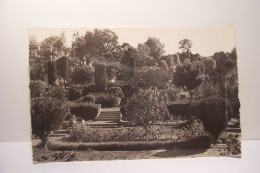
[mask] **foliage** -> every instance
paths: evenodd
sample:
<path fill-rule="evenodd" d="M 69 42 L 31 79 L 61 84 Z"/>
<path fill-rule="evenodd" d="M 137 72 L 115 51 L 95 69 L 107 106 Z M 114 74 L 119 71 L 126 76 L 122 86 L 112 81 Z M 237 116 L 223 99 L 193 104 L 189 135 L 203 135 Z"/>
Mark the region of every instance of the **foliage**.
<path fill-rule="evenodd" d="M 151 66 L 153 67 L 144 67 L 137 71 L 133 79 L 132 78 L 132 83 L 139 85 L 137 84 L 141 82 L 142 82 L 142 87 L 148 87 L 146 88 L 152 87 L 156 87 L 161 88 L 165 87 L 167 83 L 171 78 L 171 76 L 166 72 L 159 67 Z"/>
<path fill-rule="evenodd" d="M 237 155 L 241 153 L 241 143 L 239 139 L 241 137 L 238 134 L 234 135 L 233 134 L 229 134 L 226 138 L 220 137 L 221 143 L 223 143 L 227 145 L 227 149 L 222 152 L 221 155 L 228 155 L 232 154 L 233 155 Z"/>
<path fill-rule="evenodd" d="M 56 62 L 57 74 L 65 80 L 68 81 L 69 75 L 69 61 L 68 57 L 64 56 L 56 60 Z"/>
<path fill-rule="evenodd" d="M 31 113 L 32 133 L 37 135 L 42 141 L 42 147 L 46 147 L 47 138 L 51 131 L 55 129 L 59 126 L 66 116 L 67 112 L 67 110 L 62 102 L 56 99 L 51 98 L 47 97 L 43 97 L 39 98 L 33 98 L 31 101 Z"/>
<path fill-rule="evenodd" d="M 187 62 L 183 64 L 176 67 L 176 70 L 174 74 L 173 72 L 173 79 L 172 81 L 175 86 L 180 87 L 181 87 L 188 90 L 190 95 L 190 104 L 192 100 L 192 95 L 196 92 L 198 88 L 201 84 L 203 81 L 200 76 L 202 71 L 203 71 L 203 66 L 199 63 L 196 62 L 196 63 Z"/>
<path fill-rule="evenodd" d="M 101 94 L 97 96 L 96 97 L 96 104 L 101 104 L 102 109 L 103 108 L 107 108 L 114 107 L 118 105 L 118 97 L 114 96 L 116 95 L 108 94 Z"/>
<path fill-rule="evenodd" d="M 205 57 L 207 58 L 203 58 L 203 60 L 202 60 L 205 67 L 205 74 L 210 75 L 214 73 L 216 68 L 216 62 L 213 58 L 209 57 Z"/>
<path fill-rule="evenodd" d="M 82 91 L 82 95 L 84 95 L 82 96 L 90 94 L 92 92 L 96 92 L 96 85 L 92 83 L 91 84 L 85 85 Z"/>
<path fill-rule="evenodd" d="M 149 56 L 153 57 L 155 60 L 155 61 L 159 62 L 158 61 L 163 54 L 164 52 L 165 54 L 164 45 L 164 44 L 160 42 L 160 40 L 156 38 L 152 37 L 149 37 L 147 41 L 145 43 L 150 49 L 150 51 Z"/>
<path fill-rule="evenodd" d="M 48 58 L 52 58 L 54 56 L 60 56 L 63 54 L 61 53 L 66 53 L 67 50 L 65 45 L 66 41 L 65 38 L 65 34 L 64 32 L 59 36 L 51 36 L 45 39 L 45 40 L 41 42 L 41 48 L 40 52 L 41 56 Z"/>
<path fill-rule="evenodd" d="M 188 55 L 191 54 L 191 50 L 190 50 L 192 47 L 192 41 L 188 39 L 184 39 L 179 42 L 180 47 L 179 47 L 182 51 L 183 52 Z"/>
<path fill-rule="evenodd" d="M 174 103 L 172 102 L 167 105 L 167 106 L 170 114 L 174 116 L 176 118 L 177 116 L 181 116 L 183 118 L 188 116 L 189 114 L 189 105 L 186 103 Z"/>
<path fill-rule="evenodd" d="M 56 61 L 48 61 L 47 64 L 47 69 L 48 79 L 49 85 L 50 85 L 54 86 L 57 78 L 57 72 L 56 65 Z"/>
<path fill-rule="evenodd" d="M 71 103 L 69 107 L 70 107 L 71 114 L 75 114 L 75 116 L 80 117 L 81 117 L 85 120 L 94 120 L 95 118 L 98 114 L 98 112 L 99 108 L 95 105 L 91 103 L 80 103 L 74 102 L 73 104 Z"/>
<path fill-rule="evenodd" d="M 144 65 L 146 58 L 151 58 L 153 61 L 153 57 L 150 56 L 150 50 L 149 46 L 148 46 L 145 44 L 139 43 L 141 44 L 138 44 L 137 48 L 137 52 L 136 65 L 140 68 L 144 66 L 145 64 Z"/>
<path fill-rule="evenodd" d="M 123 98 L 124 97 L 124 93 L 123 93 L 121 88 L 119 87 L 110 87 L 107 92 L 110 94 L 112 94 L 119 98 Z"/>
<path fill-rule="evenodd" d="M 67 90 L 67 98 L 69 101 L 73 101 L 77 99 L 81 96 L 81 91 L 78 89 L 74 87 L 69 87 Z"/>
<path fill-rule="evenodd" d="M 95 97 L 92 95 L 88 95 L 84 96 L 76 100 L 76 102 L 82 102 L 95 104 Z"/>
<path fill-rule="evenodd" d="M 96 61 L 94 65 L 95 69 L 95 73 L 94 74 L 95 80 L 96 90 L 100 92 L 105 91 L 106 91 L 107 87 L 107 80 L 106 65 L 104 61 L 100 60 Z"/>
<path fill-rule="evenodd" d="M 202 122 L 205 130 L 211 134 L 212 136 L 213 142 L 216 143 L 219 136 L 222 132 L 226 129 L 229 118 L 230 117 L 232 116 L 232 111 L 231 107 L 229 103 L 226 103 L 226 100 L 222 98 L 218 97 L 209 97 L 211 98 L 206 98 L 198 100 L 191 105 L 191 113 L 192 113 L 198 117 Z"/>
<path fill-rule="evenodd" d="M 67 91 L 64 87 L 60 86 L 54 86 L 56 87 L 47 88 L 49 89 L 45 92 L 43 94 L 44 97 L 49 97 L 54 98 L 58 100 L 62 100 L 62 101 L 66 100 L 67 92 Z"/>
<path fill-rule="evenodd" d="M 136 125 L 140 125 L 146 129 L 150 126 L 155 122 L 159 120 L 165 120 L 169 118 L 166 102 L 166 100 L 165 96 L 160 93 L 158 89 L 154 88 L 156 89 L 151 89 L 141 90 L 137 93 L 127 100 L 127 104 L 122 106 L 121 109 L 122 115 L 123 113 L 123 118 L 129 120 L 132 124 Z"/>
<path fill-rule="evenodd" d="M 93 67 L 92 67 L 85 65 L 82 65 L 78 66 L 74 67 L 74 68 L 71 75 L 71 79 L 74 84 L 80 84 L 91 83 L 93 81 L 94 77 L 94 71 Z"/>
<path fill-rule="evenodd" d="M 93 32 L 89 31 L 86 32 L 85 36 L 81 37 L 77 36 L 77 39 L 72 43 L 75 48 L 76 53 L 75 54 L 82 58 L 86 56 L 93 57 L 104 57 L 107 59 L 105 60 L 114 61 L 120 61 L 121 59 L 120 47 L 117 40 L 118 36 L 112 31 L 108 29 L 102 29 L 104 30 L 98 29 L 94 29 L 94 31 Z"/>
<path fill-rule="evenodd" d="M 123 85 L 122 90 L 125 97 L 130 97 L 135 93 L 135 89 L 133 85 L 129 84 L 125 84 L 127 85 Z"/>
<path fill-rule="evenodd" d="M 170 141 L 177 140 L 187 140 L 196 137 L 200 136 L 205 135 L 202 125 L 199 123 L 194 123 L 187 128 L 179 129 L 175 129 L 168 126 L 159 126 L 155 125 L 151 126 L 146 130 L 140 126 L 132 127 L 126 127 L 128 128 L 123 127 L 119 129 L 112 129 L 108 130 L 100 128 L 91 128 L 85 125 L 77 125 L 73 126 L 70 132 L 68 139 L 71 142 L 106 142 L 104 143 L 113 142 L 122 142 L 145 141 L 172 140 Z"/>
<path fill-rule="evenodd" d="M 30 85 L 29 86 L 30 90 L 30 94 L 31 98 L 40 97 L 45 90 L 48 86 L 46 83 L 40 80 L 36 81 L 30 81 Z"/>

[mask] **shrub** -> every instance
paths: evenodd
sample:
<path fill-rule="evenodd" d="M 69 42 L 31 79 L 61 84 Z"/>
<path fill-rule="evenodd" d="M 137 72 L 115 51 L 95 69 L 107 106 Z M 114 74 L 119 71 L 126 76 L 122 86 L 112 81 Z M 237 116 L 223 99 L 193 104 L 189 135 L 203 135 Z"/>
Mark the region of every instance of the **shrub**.
<path fill-rule="evenodd" d="M 167 106 L 168 109 L 170 114 L 172 115 L 176 118 L 178 116 L 184 117 L 188 116 L 189 112 L 189 105 L 186 103 L 169 103 Z"/>
<path fill-rule="evenodd" d="M 86 95 L 88 96 L 84 96 L 76 100 L 76 102 L 81 103 L 79 102 L 90 103 L 95 104 L 95 97 L 92 95 Z"/>
<path fill-rule="evenodd" d="M 51 131 L 55 129 L 59 126 L 66 116 L 67 112 L 68 112 L 63 103 L 59 100 L 47 97 L 43 97 L 39 98 L 36 98 L 31 100 L 31 113 L 32 133 L 36 135 L 40 138 L 42 142 L 41 145 L 45 148 L 47 143 L 47 138 Z"/>
<path fill-rule="evenodd" d="M 30 86 L 29 84 L 31 98 L 40 97 L 45 90 L 48 86 L 45 82 L 39 80 L 37 81 L 30 81 Z"/>
<path fill-rule="evenodd" d="M 171 78 L 171 77 L 166 71 L 159 67 L 153 66 L 148 67 L 146 66 L 137 71 L 134 76 L 132 82 L 133 84 L 136 84 L 137 81 L 137 86 L 139 82 L 142 81 L 142 85 L 140 86 L 143 86 L 147 88 L 152 87 L 164 88 Z"/>
<path fill-rule="evenodd" d="M 89 103 L 73 103 L 70 107 L 71 114 L 75 114 L 75 116 L 81 117 L 85 120 L 94 120 L 98 113 L 98 109 L 99 110 L 97 106 L 93 104 Z"/>
<path fill-rule="evenodd" d="M 93 80 L 94 76 L 94 72 L 93 68 L 92 68 L 88 66 L 78 66 L 74 68 L 71 75 L 72 82 L 76 84 L 80 84 L 91 83 Z"/>
<path fill-rule="evenodd" d="M 81 90 L 73 87 L 70 87 L 69 89 L 68 87 L 67 94 L 68 92 L 67 96 L 68 100 L 73 101 L 77 99 L 81 96 Z"/>
<path fill-rule="evenodd" d="M 85 86 L 84 87 L 82 91 L 82 95 L 87 95 L 91 93 L 92 92 L 96 92 L 96 88 L 95 84 L 91 83 L 92 84 L 89 84 Z"/>
<path fill-rule="evenodd" d="M 129 120 L 132 124 L 136 125 L 140 125 L 146 129 L 150 126 L 155 122 L 159 120 L 164 120 L 168 118 L 169 118 L 166 103 L 166 99 L 162 96 L 160 94 L 158 90 L 156 89 L 147 89 L 145 90 L 141 90 L 137 93 L 127 100 L 127 104 L 122 106 L 121 109 L 122 115 L 123 113 L 123 118 Z"/>
<path fill-rule="evenodd" d="M 104 108 L 108 108 L 117 106 L 118 102 L 118 97 L 115 96 L 110 94 L 102 94 L 97 96 L 95 101 L 97 105 L 98 104 L 101 104 L 101 107 Z"/>
<path fill-rule="evenodd" d="M 49 88 L 46 92 L 43 93 L 43 96 L 48 97 L 54 98 L 60 100 L 66 100 L 66 98 L 67 92 L 65 88 L 60 86 L 56 86 L 56 87 Z"/>
<path fill-rule="evenodd" d="M 211 134 L 213 141 L 213 143 L 216 143 L 219 136 L 222 132 L 226 129 L 229 117 L 232 115 L 232 111 L 231 107 L 229 103 L 226 103 L 226 100 L 222 98 L 218 97 L 209 97 L 211 98 L 206 98 L 198 100 L 191 105 L 191 113 L 192 113 L 198 117 L 202 122 L 205 130 Z M 226 113 L 227 110 L 227 115 Z"/>
<path fill-rule="evenodd" d="M 124 93 L 123 93 L 121 88 L 119 87 L 111 87 L 108 89 L 108 93 L 111 94 L 115 95 L 116 97 L 123 98 L 124 97 Z"/>
<path fill-rule="evenodd" d="M 127 84 L 128 85 L 124 85 L 122 88 L 123 93 L 125 97 L 131 97 L 134 93 L 135 91 L 133 85 Z"/>

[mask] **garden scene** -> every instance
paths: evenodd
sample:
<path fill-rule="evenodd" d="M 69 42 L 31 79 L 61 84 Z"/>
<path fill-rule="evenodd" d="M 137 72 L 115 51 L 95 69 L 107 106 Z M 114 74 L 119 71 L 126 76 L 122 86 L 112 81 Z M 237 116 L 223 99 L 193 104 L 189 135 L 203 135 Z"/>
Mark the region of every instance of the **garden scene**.
<path fill-rule="evenodd" d="M 108 160 L 151 159 L 189 157 L 227 156 L 241 158 L 241 137 L 238 90 L 237 55 L 235 46 L 229 52 L 217 51 L 210 56 L 203 56 L 198 53 L 193 53 L 192 48 L 197 43 L 187 37 L 176 41 L 178 47 L 171 47 L 178 53 L 166 54 L 165 45 L 159 38 L 152 35 L 136 46 L 119 42 L 119 36 L 111 29 L 93 29 L 81 34 L 73 31 L 71 43 L 67 42 L 65 31 L 58 35 L 52 34 L 41 41 L 37 41 L 37 36 L 29 33 L 30 94 L 31 100 L 31 114 L 33 163 L 79 161 Z"/>

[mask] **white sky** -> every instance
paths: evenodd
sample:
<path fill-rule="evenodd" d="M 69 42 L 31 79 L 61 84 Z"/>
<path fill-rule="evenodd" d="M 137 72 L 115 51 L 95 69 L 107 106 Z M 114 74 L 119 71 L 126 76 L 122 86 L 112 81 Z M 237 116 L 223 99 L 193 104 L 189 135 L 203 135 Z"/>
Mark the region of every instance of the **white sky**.
<path fill-rule="evenodd" d="M 140 43 L 144 43 L 148 38 L 149 36 L 158 38 L 165 46 L 166 54 L 172 54 L 180 51 L 179 48 L 179 41 L 185 38 L 191 40 L 193 43 L 192 53 L 198 53 L 204 56 L 210 56 L 219 51 L 230 52 L 234 48 L 236 44 L 235 37 L 235 31 L 233 27 L 229 27 L 198 27 L 176 28 L 167 27 L 163 28 L 151 28 L 147 27 L 141 28 L 122 28 L 109 28 L 117 34 L 119 43 L 121 44 L 126 42 L 135 47 Z M 64 28 L 60 29 L 46 28 L 33 28 L 29 30 L 29 36 L 35 36 L 39 42 L 52 35 L 59 35 L 65 30 L 66 41 L 68 46 L 71 46 L 72 38 L 74 32 L 79 32 L 80 35 L 84 35 L 86 31 L 93 31 L 93 28 Z"/>

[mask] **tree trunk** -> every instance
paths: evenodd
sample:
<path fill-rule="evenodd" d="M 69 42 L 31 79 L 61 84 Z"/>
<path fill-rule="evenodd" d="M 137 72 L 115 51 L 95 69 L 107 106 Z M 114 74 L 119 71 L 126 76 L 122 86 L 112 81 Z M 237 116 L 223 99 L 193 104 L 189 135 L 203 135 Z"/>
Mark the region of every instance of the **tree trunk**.
<path fill-rule="evenodd" d="M 225 107 L 226 111 L 225 109 L 226 117 L 228 117 L 227 113 L 228 115 L 228 113 L 227 109 L 228 105 L 227 101 L 228 102 L 227 98 L 228 100 L 227 95 L 227 91 L 226 80 L 224 77 L 224 82 L 225 96 Z"/>
<path fill-rule="evenodd" d="M 192 91 L 189 91 L 190 98 L 189 99 L 189 104 L 190 106 L 193 98 L 193 94 Z"/>
<path fill-rule="evenodd" d="M 47 139 L 48 135 L 49 134 L 46 134 L 41 137 L 41 142 L 40 147 L 43 148 L 47 149 L 48 137 Z"/>

